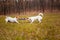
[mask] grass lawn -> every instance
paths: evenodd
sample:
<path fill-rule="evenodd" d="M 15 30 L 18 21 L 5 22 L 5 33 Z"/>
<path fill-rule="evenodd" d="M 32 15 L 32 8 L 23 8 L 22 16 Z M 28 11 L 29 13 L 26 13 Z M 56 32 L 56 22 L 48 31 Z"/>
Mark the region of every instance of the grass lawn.
<path fill-rule="evenodd" d="M 19 20 L 19 24 L 15 23 L 5 23 L 5 16 L 0 16 L 0 40 L 60 40 L 60 14 L 58 13 L 48 13 L 44 14 L 44 16 L 42 22 L 43 23 L 38 23 L 38 21 L 35 21 L 35 22 L 31 24 L 32 23 L 28 23 L 30 22 L 26 20 Z M 19 17 L 29 17 L 26 15 L 22 16 Z"/>

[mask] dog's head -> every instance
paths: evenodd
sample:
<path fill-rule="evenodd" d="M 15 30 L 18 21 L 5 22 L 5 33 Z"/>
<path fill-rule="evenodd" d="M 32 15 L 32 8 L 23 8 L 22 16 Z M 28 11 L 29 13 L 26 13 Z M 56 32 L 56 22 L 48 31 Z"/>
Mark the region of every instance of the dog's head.
<path fill-rule="evenodd" d="M 19 16 L 14 17 L 17 19 L 19 19 Z"/>

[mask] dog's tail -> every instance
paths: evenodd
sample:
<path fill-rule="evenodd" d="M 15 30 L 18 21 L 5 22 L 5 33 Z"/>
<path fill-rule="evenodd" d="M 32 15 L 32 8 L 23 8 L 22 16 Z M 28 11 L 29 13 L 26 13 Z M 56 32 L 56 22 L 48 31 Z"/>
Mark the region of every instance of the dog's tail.
<path fill-rule="evenodd" d="M 38 15 L 43 17 L 43 13 L 39 13 Z"/>

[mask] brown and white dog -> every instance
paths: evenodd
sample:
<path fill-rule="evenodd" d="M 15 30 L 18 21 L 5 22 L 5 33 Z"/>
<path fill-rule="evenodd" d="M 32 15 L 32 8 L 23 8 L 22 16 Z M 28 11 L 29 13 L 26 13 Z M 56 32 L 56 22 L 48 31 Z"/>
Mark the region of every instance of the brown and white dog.
<path fill-rule="evenodd" d="M 20 23 L 17 21 L 17 17 L 11 18 L 13 17 L 8 16 L 7 15 L 5 19 L 6 23 L 9 22 L 13 22 Z"/>
<path fill-rule="evenodd" d="M 32 23 L 36 20 L 38 20 L 40 24 L 43 17 L 43 13 L 40 13 L 36 16 L 28 17 L 27 19 Z"/>

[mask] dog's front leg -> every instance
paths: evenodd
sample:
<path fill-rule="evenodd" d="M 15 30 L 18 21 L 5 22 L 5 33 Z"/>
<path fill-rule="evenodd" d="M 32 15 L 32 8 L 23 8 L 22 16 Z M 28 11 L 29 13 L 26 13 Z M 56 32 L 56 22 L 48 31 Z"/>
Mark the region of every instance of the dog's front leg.
<path fill-rule="evenodd" d="M 20 23 L 16 20 L 15 22 L 19 24 Z"/>
<path fill-rule="evenodd" d="M 35 22 L 33 21 L 35 20 L 31 20 L 31 23 Z"/>

